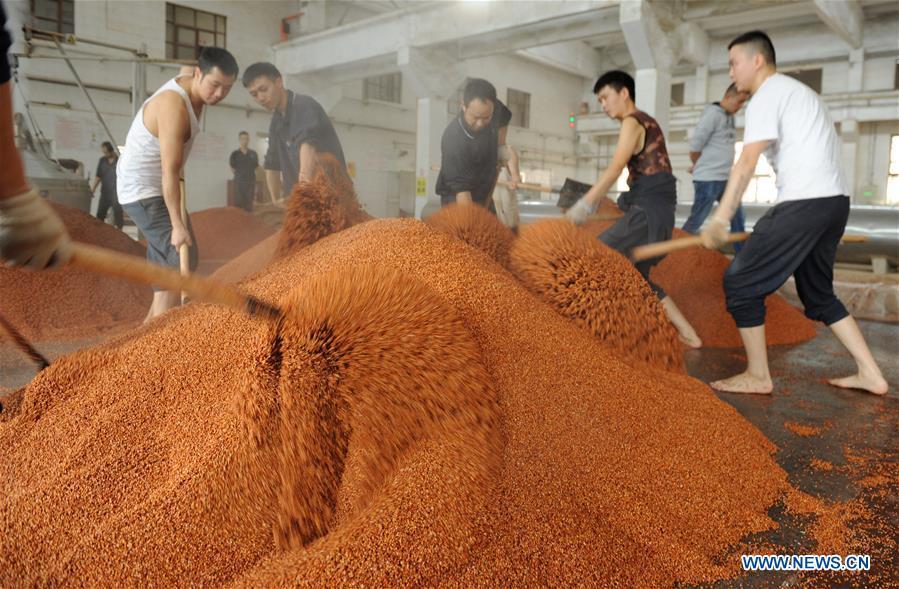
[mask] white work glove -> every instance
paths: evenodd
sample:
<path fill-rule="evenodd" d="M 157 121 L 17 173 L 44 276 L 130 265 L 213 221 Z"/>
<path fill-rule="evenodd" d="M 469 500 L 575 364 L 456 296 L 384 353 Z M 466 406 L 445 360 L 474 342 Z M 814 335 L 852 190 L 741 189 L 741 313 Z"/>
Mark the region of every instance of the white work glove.
<path fill-rule="evenodd" d="M 0 198 L 0 258 L 9 266 L 24 266 L 31 269 L 42 269 L 67 263 L 71 256 L 71 241 L 62 221 L 46 200 L 42 198 L 33 187 L 27 192 L 6 198 Z"/>
<path fill-rule="evenodd" d="M 703 229 L 700 234 L 703 246 L 709 249 L 717 250 L 727 244 L 729 233 L 730 222 L 720 218 L 713 216 Z"/>
<path fill-rule="evenodd" d="M 594 214 L 597 208 L 597 204 L 589 204 L 583 196 L 565 213 L 567 218 L 573 225 L 581 225 L 585 223 L 592 214 Z"/>

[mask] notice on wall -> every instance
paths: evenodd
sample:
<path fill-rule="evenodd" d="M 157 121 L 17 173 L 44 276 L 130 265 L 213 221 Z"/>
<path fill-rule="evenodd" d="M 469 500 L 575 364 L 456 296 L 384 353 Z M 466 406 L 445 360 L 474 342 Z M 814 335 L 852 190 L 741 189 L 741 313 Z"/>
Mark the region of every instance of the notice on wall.
<path fill-rule="evenodd" d="M 427 177 L 419 176 L 416 181 L 416 196 L 422 197 L 427 195 Z"/>
<path fill-rule="evenodd" d="M 221 162 L 227 167 L 230 153 L 226 145 L 226 140 L 224 136 L 218 133 L 205 132 L 199 134 L 194 141 L 191 151 L 190 160 L 199 160 L 212 162 L 217 161 Z M 237 148 L 236 141 L 232 150 Z"/>
<path fill-rule="evenodd" d="M 101 143 L 107 139 L 105 133 L 100 125 L 94 122 L 68 117 L 56 117 L 54 129 L 54 136 L 56 149 L 69 150 L 83 150 L 98 149 Z"/>

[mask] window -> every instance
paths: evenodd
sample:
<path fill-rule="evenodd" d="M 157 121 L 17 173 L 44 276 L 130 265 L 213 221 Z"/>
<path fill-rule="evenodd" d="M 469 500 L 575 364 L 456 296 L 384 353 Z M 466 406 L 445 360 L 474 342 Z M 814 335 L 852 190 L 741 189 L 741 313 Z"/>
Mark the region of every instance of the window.
<path fill-rule="evenodd" d="M 529 128 L 530 94 L 526 92 L 516 90 L 509 88 L 507 91 L 507 97 L 506 106 L 511 110 L 512 116 L 509 124 L 516 127 Z"/>
<path fill-rule="evenodd" d="M 899 135 L 892 135 L 890 145 L 890 155 L 887 184 L 886 199 L 888 204 L 895 205 L 899 205 Z"/>
<path fill-rule="evenodd" d="M 822 68 L 815 68 L 817 69 L 812 69 L 789 71 L 781 72 L 791 77 L 801 82 L 820 94 L 822 89 Z"/>
<path fill-rule="evenodd" d="M 377 100 L 394 103 L 402 103 L 402 92 L 401 94 L 402 80 L 401 73 L 396 73 L 369 77 L 364 79 L 363 92 L 363 98 L 366 100 Z"/>
<path fill-rule="evenodd" d="M 33 28 L 60 33 L 74 33 L 74 0 L 30 0 Z"/>
<path fill-rule="evenodd" d="M 208 12 L 166 3 L 166 58 L 192 60 L 198 58 L 200 49 L 205 46 L 213 46 L 226 48 L 226 17 Z"/>
<path fill-rule="evenodd" d="M 676 83 L 671 85 L 670 106 L 680 106 L 684 105 L 685 84 L 681 82 L 682 83 Z"/>
<path fill-rule="evenodd" d="M 776 179 L 774 172 L 763 153 L 757 163 L 754 175 L 743 195 L 742 202 L 747 203 L 772 203 L 776 201 L 777 196 Z M 734 164 L 738 161 L 742 152 L 743 146 L 743 141 L 735 143 L 735 151 Z"/>

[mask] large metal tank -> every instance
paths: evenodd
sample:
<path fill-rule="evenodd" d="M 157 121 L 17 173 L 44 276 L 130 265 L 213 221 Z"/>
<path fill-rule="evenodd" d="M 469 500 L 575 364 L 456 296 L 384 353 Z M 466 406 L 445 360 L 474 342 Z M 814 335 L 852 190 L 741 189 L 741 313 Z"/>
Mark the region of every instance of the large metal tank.
<path fill-rule="evenodd" d="M 899 266 L 899 207 L 863 205 L 852 205 L 845 235 L 865 237 L 867 241 L 860 243 L 842 243 L 838 249 L 837 260 L 841 262 L 870 263 L 873 257 L 885 257 L 892 266 Z M 556 201 L 526 200 L 519 203 L 521 223 L 526 224 L 545 218 L 556 218 L 562 216 L 562 211 L 555 205 Z M 751 231 L 756 221 L 769 209 L 771 205 L 749 204 L 743 206 L 747 231 Z M 675 227 L 682 227 L 688 218 L 692 203 L 682 203 L 677 205 Z"/>
<path fill-rule="evenodd" d="M 39 154 L 26 150 L 20 150 L 26 175 L 30 183 L 38 190 L 41 195 L 49 200 L 82 210 L 83 212 L 90 213 L 92 197 L 88 181 L 65 169 L 55 162 Z"/>
<path fill-rule="evenodd" d="M 90 214 L 92 197 L 88 181 L 44 155 L 49 152 L 48 146 L 42 145 L 32 135 L 21 112 L 14 115 L 16 144 L 23 163 L 25 174 L 31 185 L 37 189 L 41 195 L 49 200 L 69 206 Z"/>

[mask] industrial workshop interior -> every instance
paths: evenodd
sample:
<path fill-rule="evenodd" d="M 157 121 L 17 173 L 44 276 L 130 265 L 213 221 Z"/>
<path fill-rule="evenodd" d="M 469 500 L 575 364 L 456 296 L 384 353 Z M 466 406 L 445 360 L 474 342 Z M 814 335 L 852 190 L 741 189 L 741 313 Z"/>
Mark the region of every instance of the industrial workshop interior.
<path fill-rule="evenodd" d="M 485 587 L 707 588 L 899 587 L 899 2 L 881 0 L 0 0 L 0 360 L 0 587 L 140 588 L 145 587 Z"/>

